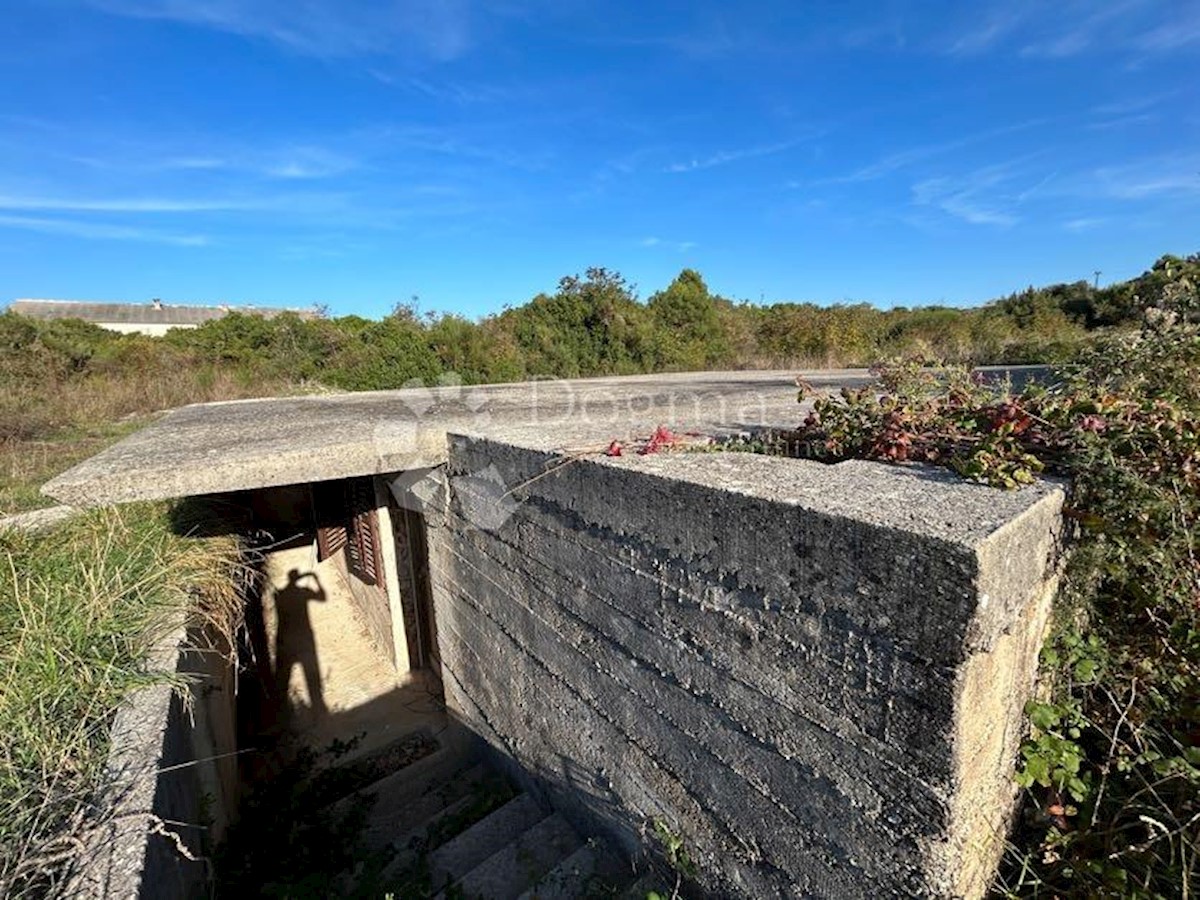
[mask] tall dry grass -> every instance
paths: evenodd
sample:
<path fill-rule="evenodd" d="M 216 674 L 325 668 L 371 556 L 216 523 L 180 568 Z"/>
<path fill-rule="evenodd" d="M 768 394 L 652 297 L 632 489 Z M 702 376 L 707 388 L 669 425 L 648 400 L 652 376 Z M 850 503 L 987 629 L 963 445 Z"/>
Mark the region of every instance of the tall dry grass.
<path fill-rule="evenodd" d="M 229 634 L 237 625 L 241 605 L 236 576 L 241 567 L 238 543 L 232 538 L 189 538 L 173 532 L 165 505 L 142 505 L 95 511 L 39 534 L 0 530 L 0 719 L 0 897 L 57 896 L 81 850 L 80 838 L 101 783 L 111 721 L 118 708 L 138 687 L 175 676 L 146 670 L 148 653 L 186 616 L 201 618 Z"/>
<path fill-rule="evenodd" d="M 182 364 L 149 371 L 88 373 L 84 378 L 3 378 L 0 399 L 0 515 L 24 511 L 53 503 L 39 494 L 39 487 L 48 479 L 132 432 L 163 411 L 193 403 L 243 399 L 296 392 L 297 388 L 284 380 L 252 377 L 243 372 L 195 365 Z"/>

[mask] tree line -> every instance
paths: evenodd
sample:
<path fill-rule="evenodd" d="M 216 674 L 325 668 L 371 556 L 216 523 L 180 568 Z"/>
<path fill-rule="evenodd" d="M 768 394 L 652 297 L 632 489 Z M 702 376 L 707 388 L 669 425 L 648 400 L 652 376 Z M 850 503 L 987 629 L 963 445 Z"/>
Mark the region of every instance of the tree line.
<path fill-rule="evenodd" d="M 862 366 L 894 357 L 977 365 L 1057 362 L 1070 358 L 1095 330 L 1125 327 L 1174 280 L 1200 271 L 1199 254 L 1185 258 L 1164 256 L 1138 278 L 1101 288 L 1084 281 L 1028 289 L 975 308 L 936 306 L 883 309 L 864 303 L 828 305 L 786 302 L 765 305 L 727 299 L 711 292 L 699 272 L 686 268 L 671 283 L 642 301 L 621 275 L 600 267 L 561 279 L 556 290 L 476 321 L 452 314 L 421 314 L 411 305 L 400 305 L 379 321 L 356 316 L 305 318 L 288 313 L 271 318 L 236 312 L 193 329 L 174 329 L 162 337 L 116 334 L 79 321 L 36 321 L 8 313 L 0 316 L 0 386 L 8 398 L 0 412 L 90 380 L 111 386 L 122 381 L 128 398 L 108 412 L 224 397 L 293 390 L 308 385 L 356 391 L 402 387 L 417 379 L 433 383 L 450 372 L 466 383 L 716 369 Z"/>

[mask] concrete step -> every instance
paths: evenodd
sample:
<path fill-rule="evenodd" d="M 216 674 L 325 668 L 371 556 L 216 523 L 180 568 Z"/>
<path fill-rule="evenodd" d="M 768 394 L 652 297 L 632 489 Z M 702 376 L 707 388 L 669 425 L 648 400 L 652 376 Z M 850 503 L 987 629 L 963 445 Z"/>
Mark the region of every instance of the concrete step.
<path fill-rule="evenodd" d="M 422 857 L 456 835 L 453 827 L 446 827 L 443 838 L 443 825 L 453 823 L 467 815 L 474 801 L 472 796 L 468 795 L 454 800 L 429 819 L 427 826 L 420 827 L 393 841 L 390 848 L 393 855 L 383 871 L 381 882 L 388 884 L 409 879 L 419 864 Z M 457 833 L 469 827 L 474 822 L 466 822 Z"/>
<path fill-rule="evenodd" d="M 411 820 L 428 813 L 419 824 L 399 833 L 364 833 L 359 829 L 354 833 L 359 864 L 345 873 L 338 885 L 337 895 L 374 900 L 389 893 L 397 897 L 427 897 L 431 894 L 425 857 L 430 852 L 460 834 L 515 794 L 507 779 L 480 762 L 460 773 L 451 781 L 432 788 L 414 799 L 404 811 L 405 818 Z"/>
<path fill-rule="evenodd" d="M 584 844 L 560 862 L 520 896 L 520 900 L 573 900 L 585 896 L 595 876 L 598 861 L 596 851 L 590 844 Z"/>
<path fill-rule="evenodd" d="M 546 817 L 545 813 L 528 794 L 520 794 L 430 854 L 428 860 L 431 883 L 435 889 L 454 883 L 510 842 L 519 834 Z"/>
<path fill-rule="evenodd" d="M 371 805 L 361 833 L 364 848 L 375 849 L 385 847 L 400 835 L 406 834 L 470 789 L 472 782 L 463 777 L 473 772 L 477 763 L 471 742 L 452 736 L 446 740 L 438 739 L 442 746 L 439 750 L 332 803 L 318 814 L 343 815 L 363 804 Z"/>
<path fill-rule="evenodd" d="M 421 790 L 413 790 L 403 785 L 390 784 L 384 786 L 374 795 L 375 801 L 360 832 L 360 845 L 368 850 L 394 846 L 398 839 L 424 828 L 427 823 L 441 817 L 446 808 L 460 799 L 467 798 L 478 783 L 487 776 L 487 772 L 469 760 L 458 760 L 453 765 L 448 765 L 441 776 L 430 780 Z M 427 773 L 422 773 L 424 781 Z"/>
<path fill-rule="evenodd" d="M 428 729 L 418 729 L 379 745 L 366 752 L 361 752 L 321 768 L 312 775 L 303 788 L 314 804 L 325 805 L 370 786 L 392 774 L 408 768 L 427 756 L 439 751 L 440 746 Z"/>
<path fill-rule="evenodd" d="M 455 886 L 458 893 L 467 897 L 485 897 L 489 900 L 516 900 L 532 885 L 580 846 L 581 842 L 575 831 L 561 815 L 553 814 L 536 823 L 466 874 Z"/>
<path fill-rule="evenodd" d="M 404 832 L 394 835 L 390 840 L 390 848 L 394 855 L 383 873 L 385 882 L 411 869 L 423 854 L 430 852 L 456 836 L 478 821 L 479 816 L 472 816 L 472 810 L 480 804 L 480 796 L 490 790 L 510 790 L 505 781 L 481 763 L 462 773 L 453 786 L 448 785 L 440 794 L 446 803 L 439 808 L 432 809 L 420 824 Z M 427 794 L 416 802 L 410 809 L 414 816 L 418 814 L 418 804 L 424 810 L 439 794 Z"/>
<path fill-rule="evenodd" d="M 630 866 L 602 840 L 593 837 L 563 860 L 520 896 L 519 900 L 577 900 L 581 898 L 615 898 L 633 876 Z"/>

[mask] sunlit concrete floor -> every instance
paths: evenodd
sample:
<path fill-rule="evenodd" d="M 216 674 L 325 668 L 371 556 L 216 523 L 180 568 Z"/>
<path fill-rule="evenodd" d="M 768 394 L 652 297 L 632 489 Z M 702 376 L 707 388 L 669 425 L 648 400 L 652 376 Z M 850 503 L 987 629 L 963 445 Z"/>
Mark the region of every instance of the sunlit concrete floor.
<path fill-rule="evenodd" d="M 273 742 L 286 757 L 304 748 L 322 752 L 335 742 L 355 741 L 355 756 L 422 729 L 438 735 L 447 726 L 439 682 L 430 672 L 397 673 L 357 618 L 344 578 L 330 561 L 317 563 L 315 543 L 308 543 L 273 551 L 265 559 L 262 601 L 262 621 L 268 665 L 258 664 L 263 691 L 256 731 Z"/>

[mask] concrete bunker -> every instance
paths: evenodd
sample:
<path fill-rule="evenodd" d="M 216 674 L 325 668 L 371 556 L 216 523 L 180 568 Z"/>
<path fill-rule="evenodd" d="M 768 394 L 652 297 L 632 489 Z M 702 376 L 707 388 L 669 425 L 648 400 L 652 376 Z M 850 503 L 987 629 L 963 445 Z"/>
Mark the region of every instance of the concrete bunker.
<path fill-rule="evenodd" d="M 563 449 L 650 430 L 677 410 L 712 409 L 709 378 L 611 380 L 605 414 L 583 421 L 564 413 L 559 394 L 550 407 L 562 426 L 548 433 L 545 408 L 524 405 L 517 388 L 489 390 L 484 404 L 415 407 L 408 393 L 199 406 L 179 411 L 48 486 L 66 502 L 98 502 L 235 489 L 251 492 L 266 516 L 307 515 L 308 538 L 296 546 L 347 583 L 347 602 L 379 657 L 396 671 L 436 670 L 451 721 L 540 808 L 578 835 L 600 835 L 635 859 L 663 832 L 679 837 L 697 866 L 697 886 L 712 896 L 981 896 L 992 879 L 1016 793 L 1010 775 L 1058 569 L 1062 489 L 1049 482 L 1011 493 L 961 483 L 944 472 L 867 463 L 821 464 L 729 453 L 609 458 Z M 766 383 L 790 384 L 790 375 L 730 375 L 735 392 L 701 429 L 787 424 L 795 401 L 745 412 Z M 259 440 L 261 418 L 298 412 L 319 445 L 342 452 L 292 457 L 285 443 Z M 312 599 L 302 565 L 280 585 Z M 633 417 L 621 397 L 638 399 Z"/>

